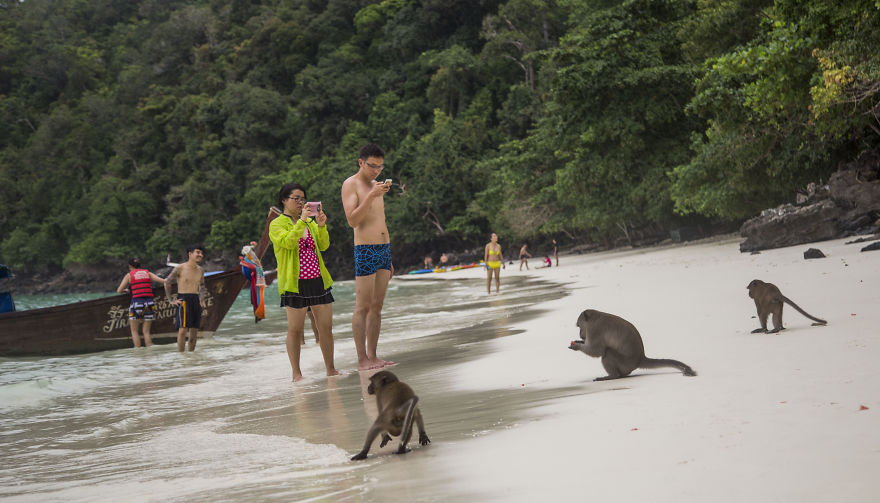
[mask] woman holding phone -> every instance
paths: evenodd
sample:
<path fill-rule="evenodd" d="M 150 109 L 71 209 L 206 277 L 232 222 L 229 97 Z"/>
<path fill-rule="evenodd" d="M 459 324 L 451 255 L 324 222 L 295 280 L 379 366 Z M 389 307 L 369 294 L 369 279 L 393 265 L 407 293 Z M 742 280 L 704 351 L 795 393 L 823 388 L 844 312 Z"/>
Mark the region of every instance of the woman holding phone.
<path fill-rule="evenodd" d="M 277 279 L 282 307 L 286 309 L 288 325 L 286 345 L 293 374 L 293 381 L 299 381 L 303 377 L 300 365 L 301 341 L 303 335 L 306 312 L 309 307 L 314 314 L 320 336 L 319 342 L 328 376 L 341 374 L 334 366 L 334 343 L 332 333 L 332 303 L 334 299 L 330 291 L 333 281 L 324 263 L 321 253 L 329 247 L 330 240 L 326 225 L 327 218 L 319 203 L 307 203 L 305 189 L 297 183 L 286 183 L 279 191 L 278 204 L 283 210 L 283 214 L 271 222 L 269 232 L 277 263 Z"/>

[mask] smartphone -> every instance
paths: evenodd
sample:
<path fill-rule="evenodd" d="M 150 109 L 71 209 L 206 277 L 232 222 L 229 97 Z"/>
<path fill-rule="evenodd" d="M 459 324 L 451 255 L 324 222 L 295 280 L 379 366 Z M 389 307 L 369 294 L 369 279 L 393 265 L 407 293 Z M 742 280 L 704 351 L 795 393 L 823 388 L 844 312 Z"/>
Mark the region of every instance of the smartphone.
<path fill-rule="evenodd" d="M 320 201 L 314 202 L 307 202 L 306 205 L 308 209 L 311 216 L 317 216 L 321 213 L 322 209 L 322 205 Z"/>

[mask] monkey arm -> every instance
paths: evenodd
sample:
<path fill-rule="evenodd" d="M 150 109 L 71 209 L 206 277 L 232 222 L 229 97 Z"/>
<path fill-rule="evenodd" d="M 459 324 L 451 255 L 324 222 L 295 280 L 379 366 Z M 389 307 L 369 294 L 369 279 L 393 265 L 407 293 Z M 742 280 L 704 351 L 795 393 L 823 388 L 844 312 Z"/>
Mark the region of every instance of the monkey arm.
<path fill-rule="evenodd" d="M 425 430 L 423 420 L 420 409 L 416 408 L 414 412 L 414 418 L 418 427 L 419 433 L 419 444 L 423 446 L 428 444 L 430 441 Z"/>

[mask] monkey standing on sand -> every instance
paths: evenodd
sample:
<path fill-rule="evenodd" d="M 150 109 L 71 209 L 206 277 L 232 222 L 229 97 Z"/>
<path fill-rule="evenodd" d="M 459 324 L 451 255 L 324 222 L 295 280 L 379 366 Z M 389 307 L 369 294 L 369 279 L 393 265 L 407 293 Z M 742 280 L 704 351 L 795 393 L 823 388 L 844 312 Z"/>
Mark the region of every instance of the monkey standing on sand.
<path fill-rule="evenodd" d="M 782 320 L 783 302 L 787 303 L 803 315 L 808 318 L 814 321 L 813 326 L 827 325 L 827 321 L 815 317 L 807 313 L 792 301 L 783 295 L 778 287 L 773 284 L 764 282 L 760 280 L 755 279 L 748 284 L 749 297 L 754 299 L 761 327 L 752 331 L 751 333 L 776 333 L 785 328 L 782 325 Z M 767 321 L 768 317 L 772 312 L 774 329 L 768 332 L 767 327 Z"/>
<path fill-rule="evenodd" d="M 597 381 L 615 379 L 627 376 L 637 368 L 650 368 L 675 367 L 687 376 L 695 376 L 696 372 L 689 366 L 679 361 L 670 359 L 654 359 L 646 357 L 642 339 L 636 328 L 629 321 L 614 315 L 590 309 L 582 312 L 576 323 L 580 330 L 581 341 L 572 341 L 568 349 L 581 351 L 592 357 L 599 357 L 608 375 L 594 379 Z"/>
<path fill-rule="evenodd" d="M 431 442 L 425 430 L 421 413 L 417 406 L 418 398 L 410 387 L 399 380 L 392 372 L 383 370 L 370 377 L 370 383 L 367 389 L 368 393 L 376 395 L 377 405 L 379 412 L 378 416 L 367 433 L 365 443 L 362 450 L 350 459 L 355 460 L 366 459 L 368 451 L 376 437 L 384 431 L 380 447 L 384 447 L 391 439 L 392 435 L 401 437 L 401 442 L 396 454 L 402 454 L 410 451 L 406 446 L 412 434 L 412 420 L 415 419 L 419 432 L 419 443 L 424 446 Z"/>

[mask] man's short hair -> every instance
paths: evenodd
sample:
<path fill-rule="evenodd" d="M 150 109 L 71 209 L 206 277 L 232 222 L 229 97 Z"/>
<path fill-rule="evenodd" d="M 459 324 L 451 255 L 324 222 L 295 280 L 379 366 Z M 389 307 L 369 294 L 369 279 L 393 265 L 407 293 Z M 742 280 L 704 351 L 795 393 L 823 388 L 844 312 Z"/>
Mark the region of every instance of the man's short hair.
<path fill-rule="evenodd" d="M 136 258 L 131 258 L 128 262 L 129 265 L 137 269 L 141 268 L 141 264 L 139 260 Z"/>
<path fill-rule="evenodd" d="M 384 158 L 385 154 L 382 148 L 372 142 L 363 146 L 360 150 L 359 159 L 366 160 L 370 157 Z"/>
<path fill-rule="evenodd" d="M 194 252 L 196 250 L 201 250 L 204 255 L 205 251 L 205 250 L 203 246 L 199 244 L 192 244 L 188 246 L 187 246 L 186 250 L 187 254 Z"/>

